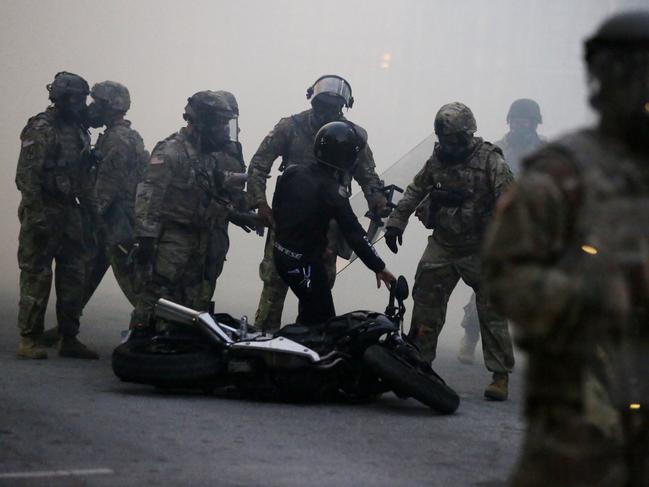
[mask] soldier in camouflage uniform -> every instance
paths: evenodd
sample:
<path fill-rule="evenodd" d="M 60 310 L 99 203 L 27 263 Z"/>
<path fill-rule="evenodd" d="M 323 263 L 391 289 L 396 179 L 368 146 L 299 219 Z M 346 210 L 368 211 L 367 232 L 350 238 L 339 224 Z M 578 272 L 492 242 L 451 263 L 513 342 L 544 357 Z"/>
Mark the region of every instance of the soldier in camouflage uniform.
<path fill-rule="evenodd" d="M 485 267 L 494 301 L 513 320 L 517 342 L 528 354 L 525 414 L 529 425 L 522 452 L 511 482 L 514 487 L 636 487 L 649 485 L 649 328 L 649 123 L 649 11 L 623 13 L 608 19 L 586 45 L 586 59 L 591 82 L 591 103 L 601 116 L 598 127 L 579 131 L 551 143 L 524 161 L 524 174 L 511 192 L 501 199 L 486 244 Z"/>
<path fill-rule="evenodd" d="M 133 325 L 147 327 L 151 324 L 152 312 L 156 301 L 162 297 L 195 309 L 206 309 L 209 304 L 213 278 L 210 266 L 216 259 L 210 252 L 214 247 L 211 240 L 218 219 L 224 219 L 223 202 L 220 196 L 223 180 L 217 168 L 217 152 L 225 148 L 229 141 L 229 121 L 236 115 L 222 92 L 202 91 L 189 97 L 184 116 L 187 126 L 156 145 L 152 153 L 144 180 L 138 185 L 135 207 L 136 222 L 135 231 L 138 240 L 137 265 L 142 284 L 133 317 Z"/>
<path fill-rule="evenodd" d="M 520 174 L 521 166 L 521 159 L 540 147 L 546 140 L 537 133 L 538 125 L 542 123 L 542 118 L 540 108 L 537 102 L 531 99 L 517 99 L 510 106 L 506 119 L 510 129 L 504 137 L 495 143 L 503 152 L 505 160 L 516 178 Z M 474 352 L 480 336 L 475 294 L 473 294 L 469 302 L 464 308 L 464 316 L 460 326 L 466 331 L 461 340 L 458 355 L 458 360 L 463 363 L 470 364 L 474 363 Z"/>
<path fill-rule="evenodd" d="M 76 339 L 80 327 L 79 319 L 82 311 L 86 250 L 86 232 L 81 205 L 87 203 L 84 192 L 87 177 L 86 156 L 89 152 L 89 136 L 82 122 L 85 117 L 88 83 L 82 78 L 69 72 L 60 72 L 48 87 L 50 100 L 54 103 L 47 110 L 31 118 L 21 133 L 21 148 L 16 175 L 16 184 L 22 195 L 18 213 L 21 225 L 19 238 L 20 296 L 18 323 L 21 339 L 17 354 L 20 358 L 40 359 L 48 356 L 41 343 L 45 315 L 53 276 L 52 265 L 55 261 L 56 314 L 60 334 L 59 355 L 69 357 L 95 359 L 99 356 Z"/>
<path fill-rule="evenodd" d="M 307 99 L 311 99 L 312 109 L 281 119 L 263 141 L 250 163 L 247 190 L 252 208 L 258 208 L 267 225 L 272 225 L 272 211 L 267 202 L 266 193 L 266 182 L 269 177 L 273 163 L 278 157 L 282 157 L 281 171 L 292 164 L 312 164 L 316 162 L 313 150 L 313 145 L 317 131 L 328 122 L 344 119 L 342 112 L 343 107 L 352 108 L 353 99 L 349 82 L 337 76 L 327 75 L 318 79 L 307 91 Z M 288 288 L 276 271 L 273 261 L 273 232 L 269 231 L 263 260 L 260 265 L 259 273 L 264 284 L 254 324 L 261 329 L 275 330 L 280 327 L 283 307 Z M 386 200 L 380 189 L 382 185 L 375 171 L 375 165 L 371 149 L 367 145 L 359 157 L 353 177 L 361 186 L 371 211 L 381 213 L 385 210 Z M 336 242 L 340 240 L 338 232 L 333 226 L 330 232 L 330 244 L 325 257 L 325 263 L 332 287 L 335 279 L 335 266 L 337 254 L 341 250 Z"/>
<path fill-rule="evenodd" d="M 206 290 L 207 294 L 206 299 L 211 300 L 216 286 L 216 282 L 223 269 L 229 247 L 229 223 L 233 223 L 248 232 L 257 226 L 254 216 L 247 213 L 248 204 L 245 192 L 246 170 L 241 144 L 238 139 L 239 127 L 238 123 L 239 111 L 238 102 L 232 93 L 225 91 L 217 91 L 216 93 L 224 97 L 232 109 L 234 115 L 229 124 L 229 141 L 216 155 L 216 168 L 222 178 L 222 188 L 220 192 L 222 203 L 219 214 L 216 218 L 210 242 L 211 249 L 208 254 L 210 260 L 207 267 L 209 285 Z"/>
<path fill-rule="evenodd" d="M 506 320 L 494 311 L 487 298 L 481 271 L 481 249 L 484 231 L 491 218 L 496 201 L 514 180 L 499 148 L 474 136 L 476 123 L 471 110 L 460 102 L 443 105 L 435 117 L 435 132 L 439 140 L 430 159 L 416 176 L 386 224 L 386 242 L 392 251 L 396 253 L 409 217 L 428 196 L 430 225 L 434 231 L 417 269 L 413 291 L 414 304 L 410 336 L 420 348 L 424 357 L 429 360 L 435 360 L 438 336 L 444 324 L 448 300 L 459 279 L 463 279 L 476 293 L 484 356 L 487 369 L 493 372 L 493 381 L 485 391 L 485 397 L 496 400 L 506 400 L 508 391 L 508 376 L 514 364 L 513 351 Z"/>

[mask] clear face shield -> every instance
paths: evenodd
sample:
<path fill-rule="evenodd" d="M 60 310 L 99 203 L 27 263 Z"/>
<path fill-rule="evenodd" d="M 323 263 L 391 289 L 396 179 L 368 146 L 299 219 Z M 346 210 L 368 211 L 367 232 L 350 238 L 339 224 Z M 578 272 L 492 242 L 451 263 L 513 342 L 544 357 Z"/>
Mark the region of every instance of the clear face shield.
<path fill-rule="evenodd" d="M 319 95 L 324 94 L 340 97 L 348 108 L 351 108 L 353 101 L 350 85 L 342 78 L 335 76 L 327 76 L 318 80 L 312 87 L 312 93 L 310 97 L 315 98 Z"/>
<path fill-rule="evenodd" d="M 228 123 L 229 139 L 232 142 L 239 142 L 239 134 L 240 130 L 238 121 L 238 117 L 233 117 L 235 118 L 230 119 Z"/>

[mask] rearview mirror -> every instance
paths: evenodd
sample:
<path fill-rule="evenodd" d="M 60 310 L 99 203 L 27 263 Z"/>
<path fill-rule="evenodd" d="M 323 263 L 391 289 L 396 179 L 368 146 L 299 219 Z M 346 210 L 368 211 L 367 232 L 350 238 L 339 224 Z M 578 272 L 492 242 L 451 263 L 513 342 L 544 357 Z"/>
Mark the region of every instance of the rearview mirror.
<path fill-rule="evenodd" d="M 409 296 L 409 288 L 408 283 L 405 277 L 401 275 L 393 285 L 394 289 L 394 294 L 395 298 L 399 301 L 405 301 Z"/>

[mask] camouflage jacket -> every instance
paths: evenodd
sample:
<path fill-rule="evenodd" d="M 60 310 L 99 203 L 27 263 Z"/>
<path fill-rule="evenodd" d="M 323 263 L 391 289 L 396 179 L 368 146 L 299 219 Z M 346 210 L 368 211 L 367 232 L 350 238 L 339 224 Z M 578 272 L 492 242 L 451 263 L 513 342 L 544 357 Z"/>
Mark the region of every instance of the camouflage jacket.
<path fill-rule="evenodd" d="M 105 240 L 110 244 L 134 240 L 134 209 L 136 188 L 143 176 L 149 159 L 149 155 L 138 132 L 131 128 L 131 123 L 126 120 L 121 120 L 106 129 L 99 137 L 95 145 L 95 156 L 97 160 L 97 166 L 94 193 L 95 210 L 99 219 L 100 228 Z"/>
<path fill-rule="evenodd" d="M 432 155 L 411 183 L 386 224 L 404 230 L 410 216 L 425 198 L 435 191 L 450 191 L 464 194 L 461 204 L 449 205 L 442 203 L 431 203 L 430 216 L 434 230 L 433 237 L 439 244 L 460 250 L 477 251 L 481 245 L 486 228 L 492 216 L 496 201 L 513 181 L 512 173 L 503 159 L 500 149 L 477 137 L 475 148 L 466 160 L 452 163 L 440 161 L 437 143 Z"/>
<path fill-rule="evenodd" d="M 630 152 L 627 147 L 595 130 L 585 130 L 568 136 L 548 145 L 525 160 L 522 178 L 499 202 L 493 224 L 486 239 L 485 258 L 485 273 L 494 302 L 514 322 L 517 342 L 532 354 L 529 374 L 530 387 L 528 408 L 545 402 L 573 404 L 586 411 L 606 402 L 598 390 L 586 391 L 586 384 L 604 371 L 616 374 L 613 379 L 594 381 L 621 387 L 628 375 L 620 361 L 630 358 L 634 348 L 646 356 L 649 352 L 649 332 L 646 328 L 649 305 L 649 279 L 645 270 L 649 268 L 649 161 Z M 620 337 L 631 337 L 633 346 L 620 354 Z M 624 402 L 628 394 L 612 394 Z M 643 370 L 643 377 L 649 377 L 649 370 Z"/>
<path fill-rule="evenodd" d="M 220 193 L 225 203 L 220 209 L 219 215 L 217 219 L 217 223 L 223 226 L 227 226 L 229 213 L 234 210 L 244 212 L 248 211 L 248 203 L 245 191 L 245 180 L 232 180 L 232 176 L 240 176 L 246 174 L 246 168 L 243 157 L 241 146 L 238 142 L 231 142 L 222 150 L 216 153 L 216 166 L 224 180 L 224 183 Z"/>
<path fill-rule="evenodd" d="M 524 142 L 519 141 L 509 132 L 503 136 L 504 137 L 495 143 L 503 152 L 505 160 L 516 178 L 521 173 L 521 163 L 523 158 L 538 149 L 542 144 L 546 142 L 545 138 L 535 134 L 536 136 L 527 141 Z"/>
<path fill-rule="evenodd" d="M 78 124 L 65 122 L 58 117 L 56 109 L 52 107 L 30 119 L 21 134 L 21 148 L 17 168 L 15 182 L 22 195 L 21 206 L 37 212 L 52 211 L 61 205 L 74 204 L 85 201 L 89 197 L 87 193 L 89 174 L 88 156 L 90 147 L 90 140 L 87 130 Z"/>
<path fill-rule="evenodd" d="M 217 168 L 217 156 L 213 153 L 202 153 L 192 143 L 188 129 L 184 128 L 157 144 L 152 153 L 143 181 L 138 185 L 135 205 L 136 227 L 136 237 L 159 237 L 163 225 L 168 224 L 180 225 L 195 230 L 203 230 L 211 228 L 222 213 L 223 201 L 217 200 L 221 189 L 215 181 L 214 175 Z"/>
<path fill-rule="evenodd" d="M 316 162 L 313 146 L 317 129 L 312 121 L 313 115 L 311 110 L 307 110 L 298 114 L 281 119 L 265 138 L 250 162 L 247 190 L 253 208 L 267 202 L 266 193 L 266 182 L 269 176 L 273 163 L 278 157 L 282 157 L 282 169 L 294 164 L 312 164 Z M 359 154 L 357 167 L 353 176 L 361 187 L 368 202 L 372 206 L 375 191 L 382 186 L 375 170 L 375 164 L 370 146 L 366 145 L 365 149 Z"/>

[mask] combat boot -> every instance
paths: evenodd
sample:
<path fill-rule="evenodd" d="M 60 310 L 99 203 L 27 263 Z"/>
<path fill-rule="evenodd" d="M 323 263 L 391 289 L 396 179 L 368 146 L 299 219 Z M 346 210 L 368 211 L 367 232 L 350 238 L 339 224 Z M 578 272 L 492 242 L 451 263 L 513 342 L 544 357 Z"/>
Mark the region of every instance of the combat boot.
<path fill-rule="evenodd" d="M 487 386 L 484 393 L 485 398 L 497 401 L 505 401 L 508 396 L 508 373 L 494 373 L 492 383 Z"/>
<path fill-rule="evenodd" d="M 39 337 L 39 341 L 42 346 L 50 348 L 56 346 L 59 341 L 60 337 L 58 327 L 54 327 L 47 330 L 45 330 L 43 334 Z"/>
<path fill-rule="evenodd" d="M 478 341 L 473 339 L 466 334 L 461 339 L 459 348 L 457 358 L 461 363 L 469 365 L 474 364 L 475 360 L 475 349 Z"/>
<path fill-rule="evenodd" d="M 64 357 L 86 359 L 94 360 L 99 359 L 99 354 L 96 352 L 90 349 L 75 337 L 66 336 L 62 336 L 59 345 L 59 356 Z"/>
<path fill-rule="evenodd" d="M 48 358 L 48 355 L 46 349 L 42 347 L 38 340 L 36 340 L 30 337 L 22 337 L 17 351 L 17 355 L 19 358 L 32 359 L 44 359 Z"/>

